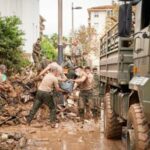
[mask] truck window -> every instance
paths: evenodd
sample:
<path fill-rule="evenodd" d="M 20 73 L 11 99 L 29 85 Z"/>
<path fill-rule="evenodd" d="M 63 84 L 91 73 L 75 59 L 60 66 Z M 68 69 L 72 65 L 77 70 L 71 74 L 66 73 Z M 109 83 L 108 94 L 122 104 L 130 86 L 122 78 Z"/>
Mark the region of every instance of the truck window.
<path fill-rule="evenodd" d="M 143 0 L 142 3 L 142 16 L 141 20 L 142 18 L 141 23 L 141 27 L 142 29 L 146 27 L 150 24 L 150 0 Z"/>

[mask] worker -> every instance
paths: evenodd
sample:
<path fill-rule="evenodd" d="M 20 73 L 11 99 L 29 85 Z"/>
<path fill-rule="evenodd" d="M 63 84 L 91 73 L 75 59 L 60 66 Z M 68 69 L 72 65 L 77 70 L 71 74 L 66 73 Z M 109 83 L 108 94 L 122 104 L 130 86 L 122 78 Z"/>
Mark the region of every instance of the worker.
<path fill-rule="evenodd" d="M 72 57 L 66 56 L 62 65 L 62 67 L 66 70 L 67 78 L 70 79 L 74 79 L 75 77 L 74 67 L 73 63 L 71 59 L 71 58 Z"/>
<path fill-rule="evenodd" d="M 0 64 L 0 90 L 4 90 L 4 86 L 3 83 L 7 80 L 7 76 L 5 74 L 7 70 L 6 66 L 2 64 L 1 66 Z"/>
<path fill-rule="evenodd" d="M 51 127 L 55 127 L 56 115 L 56 110 L 54 101 L 53 96 L 53 91 L 55 90 L 61 92 L 65 92 L 59 86 L 57 77 L 60 76 L 61 72 L 60 68 L 54 65 L 52 66 L 51 67 L 50 72 L 45 75 L 43 79 L 38 88 L 37 94 L 36 95 L 36 99 L 30 112 L 28 116 L 27 117 L 27 123 L 30 124 L 34 116 L 42 104 L 44 103 L 49 106 L 50 112 L 50 121 Z"/>
<path fill-rule="evenodd" d="M 99 80 L 98 71 L 96 67 L 94 68 L 93 69 L 93 75 L 94 79 L 93 86 L 93 98 L 94 106 L 95 118 L 94 118 L 97 123 L 98 119 L 99 115 L 100 117 L 100 84 Z"/>
<path fill-rule="evenodd" d="M 98 111 L 97 113 L 98 109 L 98 103 L 97 98 L 98 100 L 99 95 L 97 95 L 97 91 L 98 93 L 97 88 L 97 81 L 98 83 L 97 79 L 97 75 L 95 73 L 93 74 L 90 67 L 85 67 L 85 71 L 87 74 L 88 78 L 92 79 L 91 80 L 90 83 L 93 85 L 91 85 L 93 90 L 91 91 L 93 92 L 92 95 L 93 95 L 92 99 L 89 104 L 90 106 L 89 105 L 91 112 L 92 110 L 93 117 L 96 123 L 98 119 Z M 98 97 L 95 97 L 96 96 Z"/>
<path fill-rule="evenodd" d="M 41 45 L 40 47 L 41 38 L 38 38 L 37 41 L 33 46 L 33 51 L 32 55 L 36 68 L 38 68 L 40 64 L 41 54 Z"/>
<path fill-rule="evenodd" d="M 85 114 L 84 116 L 86 105 L 89 104 L 89 106 L 92 102 L 93 95 L 91 94 L 93 94 L 92 87 L 93 78 L 92 74 L 88 75 L 83 69 L 80 65 L 79 67 L 77 67 L 75 68 L 75 72 L 78 77 L 78 78 L 73 80 L 75 83 L 79 85 L 80 94 L 79 95 L 79 100 L 78 105 L 79 109 L 79 113 L 82 123 L 84 123 Z"/>

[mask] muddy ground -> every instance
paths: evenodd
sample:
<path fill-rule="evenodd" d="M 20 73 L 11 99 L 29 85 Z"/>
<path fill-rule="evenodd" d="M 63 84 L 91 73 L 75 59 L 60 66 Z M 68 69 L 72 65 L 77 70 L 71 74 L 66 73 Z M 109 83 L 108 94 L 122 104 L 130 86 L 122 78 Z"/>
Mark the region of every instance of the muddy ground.
<path fill-rule="evenodd" d="M 33 122 L 30 126 L 26 125 L 11 126 L 0 127 L 0 132 L 10 133 L 13 132 L 21 133 L 25 134 L 28 140 L 26 146 L 23 150 L 125 150 L 124 145 L 124 143 L 120 140 L 108 140 L 104 138 L 103 124 L 103 120 L 101 120 L 97 123 L 96 123 L 92 120 L 85 120 L 85 122 L 83 126 L 81 123 L 75 122 L 71 121 L 68 121 L 62 122 L 57 125 L 57 128 L 53 129 L 48 125 L 45 123 L 41 123 Z"/>

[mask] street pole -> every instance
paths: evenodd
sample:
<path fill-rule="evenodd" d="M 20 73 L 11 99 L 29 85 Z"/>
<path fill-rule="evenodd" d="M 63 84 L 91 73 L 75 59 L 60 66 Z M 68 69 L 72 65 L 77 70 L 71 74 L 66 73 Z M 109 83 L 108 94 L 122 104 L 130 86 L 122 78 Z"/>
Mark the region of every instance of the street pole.
<path fill-rule="evenodd" d="M 63 60 L 63 0 L 58 0 L 58 64 L 62 64 Z"/>
<path fill-rule="evenodd" d="M 72 38 L 74 34 L 74 3 L 72 3 Z"/>
<path fill-rule="evenodd" d="M 72 10 L 72 23 L 71 36 L 71 56 L 73 60 L 73 47 L 72 43 L 73 45 L 73 41 L 74 27 L 74 3 L 72 3 L 71 12 Z"/>

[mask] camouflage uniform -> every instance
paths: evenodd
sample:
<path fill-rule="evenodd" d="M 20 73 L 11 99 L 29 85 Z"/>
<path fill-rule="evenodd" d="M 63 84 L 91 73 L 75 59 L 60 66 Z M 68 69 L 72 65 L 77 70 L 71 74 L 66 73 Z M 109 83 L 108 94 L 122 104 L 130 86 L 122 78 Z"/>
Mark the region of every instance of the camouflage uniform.
<path fill-rule="evenodd" d="M 87 110 L 87 105 L 89 109 L 92 109 L 93 107 L 93 93 L 92 89 L 90 90 L 84 90 L 80 91 L 79 98 L 80 96 L 78 103 L 79 110 L 79 114 L 81 118 L 84 118 L 84 112 L 86 108 Z M 88 109 L 87 111 L 89 111 Z"/>
<path fill-rule="evenodd" d="M 33 45 L 33 51 L 32 56 L 36 67 L 38 68 L 40 64 L 41 56 L 41 52 L 40 39 L 36 40 L 38 41 Z"/>
<path fill-rule="evenodd" d="M 68 70 L 67 78 L 70 79 L 74 79 L 75 78 L 75 74 L 74 69 L 73 71 L 74 66 L 71 60 L 69 59 L 65 61 L 62 65 L 63 68 L 67 68 Z"/>
<path fill-rule="evenodd" d="M 94 75 L 93 90 L 93 100 L 94 110 L 96 114 L 96 116 L 97 118 L 100 114 L 100 104 L 101 106 L 100 101 L 100 96 L 99 98 L 100 95 L 99 90 L 100 92 L 99 78 L 98 74 L 95 73 Z"/>
<path fill-rule="evenodd" d="M 87 107 L 92 110 L 93 113 L 93 92 L 92 88 L 93 76 L 92 74 L 88 75 L 85 73 L 83 73 L 83 76 L 86 76 L 86 80 L 80 84 L 79 89 L 80 87 L 80 93 L 79 98 L 80 96 L 78 103 L 79 110 L 79 114 L 82 120 L 84 120 L 84 114 L 85 108 L 88 108 L 85 106 L 89 106 Z M 88 109 L 87 111 L 89 111 Z"/>

